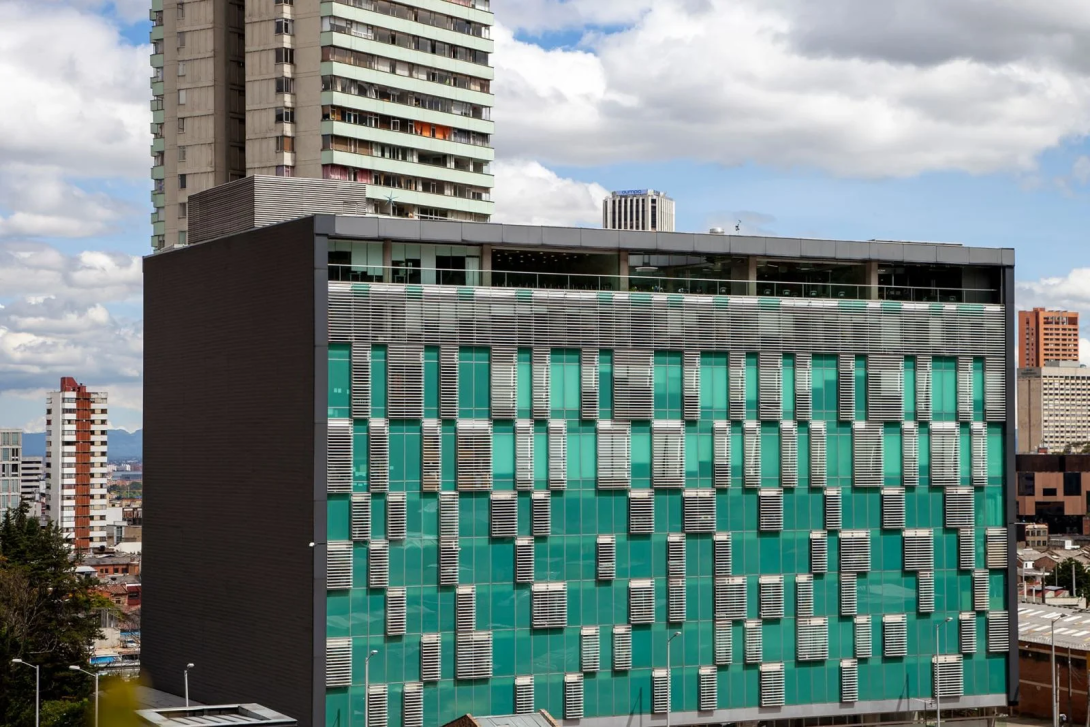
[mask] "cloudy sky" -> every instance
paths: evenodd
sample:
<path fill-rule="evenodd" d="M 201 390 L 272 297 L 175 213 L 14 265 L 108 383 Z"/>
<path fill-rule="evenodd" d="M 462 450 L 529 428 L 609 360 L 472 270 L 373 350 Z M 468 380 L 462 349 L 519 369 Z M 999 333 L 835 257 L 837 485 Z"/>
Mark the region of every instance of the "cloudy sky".
<path fill-rule="evenodd" d="M 1018 249 L 1019 305 L 1063 306 L 1090 313 L 1090 206 L 1090 5 L 1083 0 L 882 0 L 493 0 L 496 17 L 496 220 L 539 224 L 596 225 L 605 189 L 659 187 L 678 200 L 678 229 L 697 231 L 716 225 L 771 235 L 949 241 Z M 66 374 L 110 392 L 112 425 L 132 429 L 141 425 L 141 256 L 149 251 L 149 30 L 146 0 L 0 0 L 0 69 L 7 113 L 0 114 L 0 426 L 42 427 L 45 392 Z"/>

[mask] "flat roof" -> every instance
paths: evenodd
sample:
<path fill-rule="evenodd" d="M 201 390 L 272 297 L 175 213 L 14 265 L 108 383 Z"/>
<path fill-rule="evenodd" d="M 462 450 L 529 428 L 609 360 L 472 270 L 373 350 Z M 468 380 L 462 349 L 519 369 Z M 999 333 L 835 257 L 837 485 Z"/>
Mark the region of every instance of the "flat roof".
<path fill-rule="evenodd" d="M 296 720 L 257 704 L 239 704 L 235 705 L 219 705 L 180 707 L 140 710 L 135 713 L 142 719 L 144 724 L 160 727 L 196 727 L 200 726 L 229 725 L 236 727 L 293 727 L 298 724 Z"/>
<path fill-rule="evenodd" d="M 1019 604 L 1018 615 L 1018 641 L 1051 646 L 1052 622 L 1055 621 L 1055 639 L 1057 647 L 1068 648 L 1083 651 L 1090 651 L 1090 610 L 1080 610 L 1073 608 L 1030 603 Z"/>

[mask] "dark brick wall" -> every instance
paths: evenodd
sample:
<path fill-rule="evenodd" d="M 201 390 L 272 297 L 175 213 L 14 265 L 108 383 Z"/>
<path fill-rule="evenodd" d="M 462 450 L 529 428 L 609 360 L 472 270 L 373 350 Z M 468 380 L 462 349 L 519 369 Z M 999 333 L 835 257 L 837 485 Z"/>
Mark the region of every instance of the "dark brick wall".
<path fill-rule="evenodd" d="M 1019 654 L 1020 682 L 1020 698 L 1016 712 L 1023 716 L 1051 721 L 1052 715 L 1050 680 L 1050 647 L 1046 645 L 1034 645 L 1032 651 L 1023 644 Z M 1078 726 L 1086 724 L 1087 702 L 1087 682 L 1086 653 L 1075 650 L 1072 655 L 1074 670 L 1071 674 L 1071 689 L 1069 694 L 1068 687 L 1069 679 L 1067 649 L 1057 647 L 1057 664 L 1059 692 L 1059 712 L 1065 715 Z"/>
<path fill-rule="evenodd" d="M 315 648 L 314 550 L 307 545 L 315 539 L 315 239 L 313 217 L 159 255 L 145 259 L 144 503 L 142 653 L 143 671 L 154 687 L 181 695 L 185 663 L 195 663 L 189 679 L 191 699 L 204 703 L 257 702 L 297 719 L 302 727 L 311 726 L 315 705 L 315 656 L 325 651 Z M 324 370 L 316 382 L 325 386 Z"/>

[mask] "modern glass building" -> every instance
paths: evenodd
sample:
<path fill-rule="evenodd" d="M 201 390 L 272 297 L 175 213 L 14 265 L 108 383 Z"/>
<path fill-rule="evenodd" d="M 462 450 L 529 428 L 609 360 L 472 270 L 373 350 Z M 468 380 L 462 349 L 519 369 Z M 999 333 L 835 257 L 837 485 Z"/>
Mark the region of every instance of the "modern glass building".
<path fill-rule="evenodd" d="M 183 656 L 209 666 L 189 674 L 194 698 L 257 700 L 314 726 L 418 727 L 443 724 L 463 714 L 508 714 L 543 709 L 570 725 L 666 724 L 709 724 L 845 716 L 860 724 L 927 708 L 937 693 L 945 709 L 1001 708 L 1014 698 L 1012 538 L 1013 252 L 943 245 L 820 241 L 420 222 L 325 216 L 279 225 L 148 258 L 147 275 L 145 666 L 160 688 L 178 687 L 172 664 Z M 195 602 L 220 575 L 190 563 L 184 552 L 200 528 L 238 568 L 223 587 L 225 612 L 210 626 Z M 217 482 L 202 481 L 183 466 L 193 447 L 229 461 Z"/>

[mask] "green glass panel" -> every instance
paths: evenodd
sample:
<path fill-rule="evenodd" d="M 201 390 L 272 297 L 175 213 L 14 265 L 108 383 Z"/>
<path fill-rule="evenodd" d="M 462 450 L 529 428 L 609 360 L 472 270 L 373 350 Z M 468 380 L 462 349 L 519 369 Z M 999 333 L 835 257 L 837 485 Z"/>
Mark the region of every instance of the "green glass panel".
<path fill-rule="evenodd" d="M 517 356 L 517 410 L 519 419 L 528 419 L 532 417 L 532 350 L 527 348 L 519 348 Z"/>
<path fill-rule="evenodd" d="M 866 356 L 855 356 L 855 379 L 854 383 L 855 399 L 855 417 L 856 421 L 867 421 L 867 360 Z"/>
<path fill-rule="evenodd" d="M 729 416 L 729 368 L 728 355 L 724 353 L 703 353 L 701 357 L 700 386 L 700 396 L 701 420 L 727 420 Z"/>
<path fill-rule="evenodd" d="M 515 452 L 515 444 L 514 423 L 510 421 L 493 421 L 493 490 L 514 490 Z"/>
<path fill-rule="evenodd" d="M 902 429 L 900 424 L 887 422 L 883 426 L 883 484 L 888 487 L 900 487 L 903 482 L 903 464 Z"/>
<path fill-rule="evenodd" d="M 328 592 L 327 599 L 327 638 L 334 638 L 347 637 L 351 635 L 351 628 L 350 619 L 351 615 L 350 594 L 345 591 Z"/>
<path fill-rule="evenodd" d="M 439 354 L 439 347 L 433 346 L 426 346 L 424 352 L 424 367 L 423 371 L 424 381 L 424 418 L 436 419 L 440 417 L 439 408 L 440 387 L 439 380 L 440 375 Z"/>
<path fill-rule="evenodd" d="M 972 485 L 971 473 L 972 469 L 971 426 L 967 423 L 961 423 L 958 428 L 960 449 L 959 454 L 959 469 L 960 485 L 964 487 L 968 487 Z"/>
<path fill-rule="evenodd" d="M 761 422 L 761 486 L 767 488 L 780 487 L 781 470 L 780 429 L 778 422 Z"/>
<path fill-rule="evenodd" d="M 974 358 L 972 364 L 972 399 L 973 421 L 978 422 L 984 421 L 984 360 L 981 358 Z"/>
<path fill-rule="evenodd" d="M 957 420 L 957 360 L 953 357 L 934 357 L 932 363 L 932 417 L 934 421 L 952 422 Z"/>
<path fill-rule="evenodd" d="M 651 487 L 651 462 L 652 446 L 651 425 L 647 422 L 631 422 L 631 449 L 632 471 L 631 486 L 635 489 L 645 489 Z"/>
<path fill-rule="evenodd" d="M 600 418 L 604 420 L 611 420 L 613 416 L 613 350 L 599 350 L 599 398 Z"/>
<path fill-rule="evenodd" d="M 580 351 L 576 349 L 552 349 L 550 359 L 550 396 L 551 418 L 558 419 L 578 420 L 580 416 Z"/>
<path fill-rule="evenodd" d="M 385 418 L 387 414 L 387 347 L 383 345 L 376 345 L 372 347 L 371 376 L 372 380 L 371 403 L 371 416 L 375 418 Z"/>
<path fill-rule="evenodd" d="M 459 418 L 488 418 L 490 414 L 490 349 L 481 347 L 462 347 L 459 351 L 458 396 Z"/>
<path fill-rule="evenodd" d="M 349 418 L 351 414 L 351 346 L 347 344 L 330 344 L 328 350 L 328 418 L 332 419 Z"/>
<path fill-rule="evenodd" d="M 675 351 L 657 351 L 654 356 L 654 415 L 656 419 L 681 419 L 683 406 L 682 377 L 682 353 Z"/>
<path fill-rule="evenodd" d="M 350 497 L 346 494 L 331 494 L 327 496 L 328 540 L 333 541 L 342 541 L 349 540 L 351 536 L 350 524 L 351 516 Z"/>
<path fill-rule="evenodd" d="M 904 417 L 905 421 L 915 421 L 917 414 L 916 400 L 917 374 L 916 358 L 913 356 L 907 356 L 904 361 Z"/>
<path fill-rule="evenodd" d="M 1004 425 L 1000 423 L 987 423 L 987 486 L 992 487 L 1001 487 L 1005 484 L 1003 476 L 1005 465 L 1005 438 Z"/>
<path fill-rule="evenodd" d="M 810 423 L 801 421 L 798 425 L 798 445 L 797 450 L 798 482 L 800 487 L 807 487 L 810 482 L 811 465 L 810 442 Z"/>
<path fill-rule="evenodd" d="M 391 421 L 390 426 L 389 446 L 390 458 L 390 491 L 421 491 L 421 454 L 422 450 L 421 425 L 420 421 Z"/>
<path fill-rule="evenodd" d="M 796 379 L 795 364 L 796 360 L 794 354 L 783 355 L 782 372 L 782 418 L 785 420 L 792 420 L 796 417 L 795 390 L 795 383 Z"/>
<path fill-rule="evenodd" d="M 919 486 L 924 487 L 928 486 L 931 480 L 930 453 L 930 430 L 929 425 L 925 423 L 919 424 L 918 439 L 918 454 L 920 469 L 920 475 Z"/>
<path fill-rule="evenodd" d="M 838 361 L 836 355 L 814 355 L 812 359 L 813 413 L 813 420 L 835 422 L 838 418 L 837 380 L 838 372 Z"/>
<path fill-rule="evenodd" d="M 758 374 L 759 366 L 757 353 L 746 353 L 745 358 L 745 380 L 744 384 L 745 392 L 745 418 L 750 421 L 758 419 L 758 407 L 759 385 Z"/>

